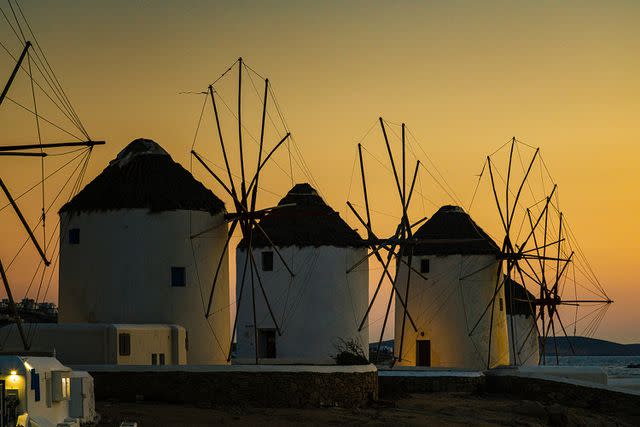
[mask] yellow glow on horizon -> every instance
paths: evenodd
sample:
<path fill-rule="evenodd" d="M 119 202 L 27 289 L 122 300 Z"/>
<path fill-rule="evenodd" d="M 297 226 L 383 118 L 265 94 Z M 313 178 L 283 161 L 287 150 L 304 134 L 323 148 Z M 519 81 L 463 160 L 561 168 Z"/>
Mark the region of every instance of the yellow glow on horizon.
<path fill-rule="evenodd" d="M 327 203 L 362 233 L 362 228 L 344 206 L 351 186 L 351 199 L 359 195 L 359 181 L 351 176 L 357 142 L 378 117 L 407 124 L 467 207 L 484 157 L 512 136 L 539 147 L 559 186 L 562 206 L 599 279 L 615 301 L 597 335 L 622 342 L 640 342 L 640 299 L 634 266 L 640 262 L 640 230 L 637 213 L 640 209 L 640 128 L 637 121 L 640 108 L 640 34 L 638 2 L 430 2 L 292 2 L 247 5 L 212 2 L 186 6 L 182 3 L 78 2 L 63 0 L 50 4 L 26 4 L 24 9 L 63 85 L 93 139 L 107 139 L 107 145 L 94 150 L 84 183 L 97 176 L 125 145 L 139 136 L 153 139 L 189 170 L 189 154 L 203 98 L 178 92 L 203 90 L 239 56 L 263 75 L 269 77 L 289 125 Z M 8 100 L 0 108 L 3 144 L 33 143 L 37 137 L 33 118 Z M 0 175 L 16 197 L 40 178 L 40 160 L 0 158 Z M 10 208 L 0 211 L 0 257 L 6 266 L 27 236 Z M 19 301 L 28 287 L 39 259 L 30 242 L 7 273 Z M 261 182 L 276 193 L 260 195 L 262 206 L 276 202 L 292 186 L 288 178 L 274 174 Z M 37 223 L 41 214 L 38 190 L 18 201 L 30 224 Z M 206 113 L 197 147 L 212 148 L 217 141 L 210 112 Z M 479 207 L 471 216 L 489 232 L 495 231 L 495 211 Z M 31 92 L 23 75 L 8 96 L 30 107 Z M 397 202 L 393 191 L 371 188 L 379 196 L 376 209 L 383 213 Z M 423 189 L 434 203 L 424 202 L 427 216 L 445 203 L 434 186 Z M 39 106 L 42 115 L 58 123 L 68 123 L 57 110 L 43 101 Z M 220 197 L 223 191 L 196 166 L 193 174 Z M 64 141 L 69 136 L 43 124 L 44 136 L 51 141 Z M 392 229 L 395 220 L 378 214 L 375 229 Z M 0 87 L 4 84 L 11 63 L 0 55 Z M 54 230 L 60 200 L 47 216 L 47 231 Z M 11 40 L 10 48 L 18 51 L 13 34 L 0 27 L 0 41 Z M 57 276 L 54 272 L 47 298 L 57 302 Z M 49 189 L 60 189 L 65 177 L 57 176 L 47 183 Z M 49 172 L 69 158 L 47 158 Z M 234 127 L 222 129 L 231 141 Z M 294 181 L 306 181 L 305 175 L 297 174 Z M 55 252 L 55 238 L 46 253 Z M 247 97 L 253 90 L 247 81 Z M 2 194 L 0 208 L 7 202 Z"/>

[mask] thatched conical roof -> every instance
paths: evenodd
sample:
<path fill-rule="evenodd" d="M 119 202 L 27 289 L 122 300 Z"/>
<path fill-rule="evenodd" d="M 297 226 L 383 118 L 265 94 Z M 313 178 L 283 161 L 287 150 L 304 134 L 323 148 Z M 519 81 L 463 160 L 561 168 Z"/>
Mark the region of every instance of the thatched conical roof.
<path fill-rule="evenodd" d="M 126 146 L 95 179 L 88 184 L 73 198 L 61 208 L 59 212 L 82 212 L 130 209 L 148 209 L 152 212 L 176 210 L 189 210 L 206 211 L 214 214 L 225 210 L 224 203 L 202 184 L 193 177 L 190 172 L 174 161 L 168 153 L 154 141 L 147 139 L 136 139 Z"/>
<path fill-rule="evenodd" d="M 528 316 L 534 314 L 535 309 L 534 300 L 537 298 L 521 284 L 505 276 L 505 281 L 504 286 L 506 305 L 506 314 L 523 315 Z"/>
<path fill-rule="evenodd" d="M 414 238 L 420 242 L 414 247 L 414 254 L 419 255 L 482 254 L 498 254 L 500 250 L 497 244 L 471 218 L 461 207 L 447 205 L 442 207 L 415 232 Z"/>
<path fill-rule="evenodd" d="M 362 238 L 329 206 L 325 202 L 315 189 L 307 183 L 296 184 L 278 204 L 278 208 L 271 211 L 262 218 L 259 223 L 261 227 L 274 244 L 279 247 L 294 246 L 302 247 L 307 246 L 362 247 L 367 245 Z M 254 233 L 252 240 L 252 248 L 271 246 L 269 242 L 262 232 L 257 229 Z M 239 244 L 239 248 L 247 248 L 248 240 L 243 238 Z"/>

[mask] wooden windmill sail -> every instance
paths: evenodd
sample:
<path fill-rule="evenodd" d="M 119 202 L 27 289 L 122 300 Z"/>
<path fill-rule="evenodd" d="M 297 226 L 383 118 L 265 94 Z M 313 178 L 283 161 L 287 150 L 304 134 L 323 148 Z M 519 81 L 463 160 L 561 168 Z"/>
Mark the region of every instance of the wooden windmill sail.
<path fill-rule="evenodd" d="M 558 189 L 541 157 L 540 150 L 514 138 L 487 157 L 479 176 L 478 185 L 488 176 L 484 181 L 490 189 L 490 195 L 484 196 L 493 200 L 503 235 L 494 294 L 471 329 L 470 335 L 486 315 L 496 310 L 496 299 L 501 289 L 508 285 L 507 295 L 511 296 L 508 305 L 527 304 L 534 317 L 531 327 L 524 337 L 519 337 L 512 322 L 510 326 L 512 361 L 523 360 L 522 350 L 525 343 L 533 334 L 540 339 L 541 349 L 538 363 L 545 364 L 549 338 L 553 337 L 554 346 L 558 335 L 565 336 L 571 346 L 570 326 L 576 334 L 580 308 L 596 307 L 586 318 L 590 321 L 586 333 L 593 333 L 609 305 L 613 302 L 599 282 L 579 246 L 563 212 L 560 208 Z M 571 310 L 575 316 L 572 324 L 562 318 L 569 317 Z M 513 288 L 518 284 L 522 285 L 526 292 L 518 292 Z M 556 362 L 559 363 L 557 347 L 555 347 Z M 491 346 L 492 335 L 488 339 Z"/>
<path fill-rule="evenodd" d="M 220 77 L 230 76 L 231 72 L 237 72 L 236 99 L 236 110 L 232 112 L 232 118 L 224 123 L 220 116 L 220 104 L 229 109 L 228 104 L 217 89 L 220 79 L 210 85 L 205 93 L 212 107 L 217 139 L 224 164 L 222 176 L 215 172 L 211 164 L 199 152 L 192 150 L 192 155 L 220 186 L 232 201 L 233 209 L 225 216 L 229 223 L 227 238 L 213 278 L 205 313 L 206 318 L 212 315 L 213 298 L 220 271 L 226 259 L 225 255 L 235 231 L 239 229 L 242 237 L 248 244 L 247 256 L 241 273 L 237 279 L 238 293 L 237 308 L 246 296 L 246 286 L 249 285 L 252 302 L 254 340 L 258 342 L 258 331 L 256 325 L 256 299 L 261 298 L 265 303 L 277 333 L 281 335 L 281 328 L 271 308 L 269 292 L 265 287 L 252 250 L 253 236 L 258 234 L 270 243 L 277 256 L 291 277 L 295 274 L 281 253 L 260 225 L 259 220 L 268 212 L 279 206 L 258 209 L 258 200 L 261 193 L 261 178 L 269 165 L 274 163 L 274 155 L 288 146 L 291 136 L 285 124 L 279 134 L 276 128 L 274 141 L 267 140 L 265 129 L 268 122 L 273 120 L 269 111 L 269 106 L 274 105 L 280 118 L 282 117 L 268 79 L 259 75 L 240 58 Z M 259 137 L 255 147 L 247 143 L 246 114 L 243 101 L 243 80 L 248 78 L 253 86 L 253 77 L 263 82 L 263 88 L 259 118 Z M 231 361 L 233 340 L 238 326 L 238 310 L 236 310 L 227 360 Z M 236 155 L 237 165 L 232 164 L 231 151 Z M 255 362 L 258 363 L 258 346 L 255 345 Z M 227 132 L 229 128 L 233 129 L 231 138 Z M 248 154 L 250 150 L 253 155 L 253 162 Z"/>
<path fill-rule="evenodd" d="M 363 156 L 363 146 L 358 143 L 358 160 L 365 211 L 364 216 L 360 214 L 351 201 L 346 202 L 349 208 L 358 220 L 365 228 L 370 251 L 366 258 L 359 261 L 348 269 L 348 273 L 370 258 L 374 258 L 383 269 L 368 307 L 360 320 L 359 331 L 365 327 L 373 306 L 380 295 L 380 291 L 384 282 L 388 281 L 392 287 L 386 306 L 384 319 L 378 342 L 375 363 L 377 360 L 387 325 L 392 302 L 395 295 L 403 310 L 402 321 L 404 330 L 404 326 L 407 321 L 416 333 L 417 327 L 413 317 L 407 307 L 411 278 L 413 274 L 428 280 L 413 265 L 413 249 L 415 245 L 414 232 L 415 228 L 425 221 L 426 217 L 413 222 L 410 218 L 410 207 L 416 191 L 416 184 L 422 163 L 418 159 L 409 171 L 407 163 L 407 142 L 406 127 L 403 122 L 400 126 L 401 130 L 400 147 L 394 147 L 401 152 L 399 160 L 395 154 L 388 133 L 388 123 L 380 117 L 378 121 L 382 133 L 387 159 L 393 178 L 393 186 L 396 192 L 401 214 L 400 221 L 395 228 L 395 232 L 390 236 L 381 236 L 374 231 L 367 184 L 367 177 Z M 408 270 L 404 294 L 399 291 L 398 281 L 401 266 L 406 266 Z M 399 344 L 401 355 L 404 342 L 404 333 L 402 333 Z M 391 273 L 390 266 L 393 261 L 396 269 Z M 382 255 L 386 250 L 386 256 Z"/>
<path fill-rule="evenodd" d="M 58 253 L 55 245 L 50 244 L 59 229 L 64 230 L 64 224 L 59 224 L 48 234 L 46 227 L 46 215 L 53 207 L 74 176 L 76 180 L 70 188 L 69 198 L 78 190 L 94 145 L 104 145 L 105 141 L 95 141 L 91 139 L 58 79 L 17 0 L 8 1 L 8 11 L 2 10 L 2 16 L 19 43 L 20 52 L 17 56 L 9 47 L 12 43 L 2 43 L 2 47 L 13 67 L 0 95 L 0 114 L 5 110 L 7 102 L 27 113 L 33 115 L 38 139 L 37 143 L 0 145 L 0 156 L 8 161 L 12 158 L 39 158 L 41 167 L 40 182 L 16 196 L 11 191 L 0 175 L 0 188 L 7 203 L 1 206 L 0 211 L 10 206 L 28 237 L 11 262 L 5 266 L 0 259 L 0 274 L 13 318 L 16 323 L 25 350 L 29 350 L 35 330 L 25 331 L 22 325 L 8 277 L 7 272 L 26 244 L 30 241 L 40 260 L 36 269 L 37 274 L 42 266 L 39 291 L 42 286 L 46 268 L 51 267 L 47 287 L 50 285 L 56 265 Z M 30 225 L 27 212 L 20 208 L 19 199 L 39 187 L 42 191 L 42 205 L 39 219 L 35 225 Z M 51 200 L 46 198 L 45 181 L 74 163 L 76 167 L 62 187 L 56 189 L 57 195 Z M 18 78 L 25 77 L 32 105 L 27 105 L 12 97 L 13 88 Z M 62 156 L 77 152 L 76 149 L 81 152 L 61 167 L 50 173 L 46 173 L 46 157 L 51 156 Z M 71 142 L 47 142 L 47 129 L 53 129 L 76 140 Z M 57 110 L 64 119 L 57 121 L 46 117 L 47 108 Z M 36 237 L 36 227 L 42 227 L 42 238 Z M 71 152 L 60 152 L 64 148 L 71 149 Z M 70 124 L 73 130 L 67 130 Z"/>

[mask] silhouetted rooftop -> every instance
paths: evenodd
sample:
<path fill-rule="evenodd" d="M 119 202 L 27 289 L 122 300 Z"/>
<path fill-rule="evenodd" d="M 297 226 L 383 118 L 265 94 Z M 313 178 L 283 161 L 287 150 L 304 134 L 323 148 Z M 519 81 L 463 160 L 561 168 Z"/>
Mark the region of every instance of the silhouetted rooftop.
<path fill-rule="evenodd" d="M 129 209 L 148 209 L 152 212 L 175 210 L 191 210 L 206 211 L 214 214 L 225 210 L 224 203 L 202 184 L 194 178 L 190 172 L 174 161 L 163 148 L 152 140 L 140 138 L 135 140 L 126 146 L 93 181 L 88 184 L 72 199 L 61 208 L 59 212 L 81 212 Z"/>
<path fill-rule="evenodd" d="M 415 232 L 414 239 L 421 241 L 414 247 L 414 255 L 478 254 L 497 254 L 501 251 L 498 246 L 471 218 L 461 207 L 446 205 L 441 208 Z"/>
<path fill-rule="evenodd" d="M 272 210 L 259 221 L 260 225 L 274 245 L 281 247 L 292 246 L 313 246 L 360 247 L 368 246 L 354 230 L 329 206 L 325 202 L 313 187 L 306 183 L 302 184 L 296 184 L 278 204 L 279 208 Z M 252 247 L 266 247 L 271 245 L 262 232 L 255 230 L 252 242 Z M 243 238 L 237 247 L 246 248 L 248 244 L 247 239 Z"/>

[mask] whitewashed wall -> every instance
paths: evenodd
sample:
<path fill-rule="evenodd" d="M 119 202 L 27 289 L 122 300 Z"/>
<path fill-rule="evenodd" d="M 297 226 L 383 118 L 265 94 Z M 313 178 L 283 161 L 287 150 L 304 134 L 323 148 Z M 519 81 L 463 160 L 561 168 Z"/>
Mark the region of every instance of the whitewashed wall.
<path fill-rule="evenodd" d="M 438 256 L 413 256 L 413 267 L 420 272 L 420 260 L 427 257 L 430 261 L 430 272 L 422 275 L 428 277 L 427 281 L 413 272 L 411 278 L 408 307 L 418 329 L 416 334 L 407 318 L 405 325 L 404 338 L 401 360 L 396 364 L 413 367 L 416 363 L 416 339 L 431 340 L 431 366 L 473 369 L 486 369 L 489 353 L 489 333 L 491 321 L 491 309 L 484 317 L 471 337 L 470 332 L 494 294 L 498 264 L 494 255 L 460 255 Z M 508 343 L 504 295 L 505 291 L 501 290 L 495 304 L 490 362 L 491 367 L 509 364 Z M 394 346 L 395 356 L 399 357 L 402 328 L 403 307 L 396 297 L 395 306 L 395 339 Z M 402 263 L 399 275 L 398 285 L 402 296 L 405 296 L 408 267 Z M 503 299 L 503 311 L 500 310 L 499 299 Z"/>
<path fill-rule="evenodd" d="M 224 260 L 214 296 L 214 315 L 210 317 L 208 326 L 204 313 L 216 266 L 226 238 L 227 226 L 222 214 L 212 215 L 206 212 L 181 210 L 150 213 L 145 209 L 115 211 L 74 214 L 62 213 L 62 224 L 69 223 L 61 233 L 59 296 L 59 322 L 64 323 L 92 322 L 111 323 L 160 323 L 181 325 L 187 330 L 189 343 L 188 364 L 207 364 L 226 363 L 228 344 L 230 340 L 229 325 L 229 287 L 228 260 Z M 186 267 L 186 287 L 171 287 L 171 266 Z M 80 228 L 80 245 L 69 245 L 68 230 L 72 228 Z M 190 239 L 190 235 L 213 228 L 196 239 Z"/>
<path fill-rule="evenodd" d="M 368 303 L 368 263 L 366 262 L 347 275 L 346 270 L 367 254 L 366 249 L 323 247 L 292 247 L 280 248 L 281 253 L 295 274 L 293 280 L 274 251 L 274 268 L 272 272 L 261 271 L 261 252 L 269 248 L 254 249 L 253 252 L 266 293 L 277 320 L 281 326 L 282 336 L 276 336 L 276 357 L 279 362 L 334 363 L 332 357 L 337 354 L 336 346 L 341 339 L 346 340 L 353 339 L 359 342 L 368 358 L 368 332 L 366 326 L 360 333 L 356 330 Z M 251 277 L 247 272 L 242 300 L 239 306 L 239 315 L 237 331 L 237 355 L 239 363 L 253 362 L 255 354 L 252 306 Z M 257 324 L 259 328 L 273 328 L 274 326 L 255 277 Z M 239 296 L 243 268 L 247 254 L 246 250 L 237 249 L 237 282 L 236 291 Z"/>
<path fill-rule="evenodd" d="M 515 365 L 536 366 L 539 364 L 539 343 L 538 334 L 534 325 L 534 316 L 516 315 L 507 315 L 508 327 L 508 331 L 510 347 L 510 357 L 511 363 Z M 516 340 L 513 339 L 511 325 L 512 321 Z M 515 361 L 513 346 L 515 345 Z"/>

